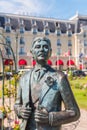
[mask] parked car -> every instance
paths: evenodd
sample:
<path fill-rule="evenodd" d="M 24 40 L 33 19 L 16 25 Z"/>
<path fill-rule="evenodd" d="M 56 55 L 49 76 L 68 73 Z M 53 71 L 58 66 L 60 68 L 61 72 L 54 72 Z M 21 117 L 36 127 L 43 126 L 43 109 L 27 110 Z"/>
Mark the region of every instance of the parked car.
<path fill-rule="evenodd" d="M 7 80 L 9 80 L 12 76 L 13 78 L 13 76 L 12 72 L 6 72 L 5 75 Z"/>
<path fill-rule="evenodd" d="M 87 75 L 87 69 L 83 69 L 82 71 Z"/>
<path fill-rule="evenodd" d="M 85 78 L 86 75 L 84 71 L 80 70 L 75 70 L 72 72 L 73 76 L 84 76 Z"/>

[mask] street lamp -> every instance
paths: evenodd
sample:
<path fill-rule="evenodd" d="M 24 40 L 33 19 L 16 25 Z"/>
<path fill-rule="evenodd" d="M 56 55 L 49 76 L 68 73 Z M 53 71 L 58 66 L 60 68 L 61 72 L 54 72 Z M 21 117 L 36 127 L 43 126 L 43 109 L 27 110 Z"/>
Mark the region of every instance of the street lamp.
<path fill-rule="evenodd" d="M 19 69 L 18 62 L 18 54 L 19 56 L 18 51 L 18 47 L 19 49 L 18 44 L 18 32 L 16 35 L 16 61 L 17 73 L 18 71 L 18 67 Z"/>

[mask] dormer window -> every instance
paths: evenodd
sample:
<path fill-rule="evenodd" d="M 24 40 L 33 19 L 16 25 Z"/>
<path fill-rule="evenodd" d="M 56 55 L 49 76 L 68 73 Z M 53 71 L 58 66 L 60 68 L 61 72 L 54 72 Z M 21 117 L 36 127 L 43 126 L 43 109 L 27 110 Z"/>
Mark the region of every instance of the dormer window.
<path fill-rule="evenodd" d="M 11 31 L 11 26 L 10 25 L 6 25 L 5 27 L 5 31 L 8 33 L 12 32 Z"/>
<path fill-rule="evenodd" d="M 37 27 L 33 27 L 32 30 L 33 34 L 37 34 Z"/>
<path fill-rule="evenodd" d="M 25 42 L 24 37 L 20 37 L 20 44 L 25 44 Z"/>
<path fill-rule="evenodd" d="M 37 28 L 37 24 L 35 20 L 32 20 L 32 32 L 33 34 L 37 34 L 37 30 L 38 32 Z"/>
<path fill-rule="evenodd" d="M 69 23 L 67 33 L 68 37 L 71 37 L 72 35 L 71 25 Z"/>
<path fill-rule="evenodd" d="M 35 25 L 36 23 L 36 21 L 34 20 L 32 20 L 32 25 Z"/>
<path fill-rule="evenodd" d="M 8 18 L 5 18 L 5 22 L 6 24 L 10 24 L 10 18 L 6 17 Z"/>
<path fill-rule="evenodd" d="M 20 29 L 20 33 L 24 33 L 25 30 L 23 26 L 21 26 Z"/>
<path fill-rule="evenodd" d="M 57 36 L 60 36 L 61 34 L 60 24 L 58 23 L 56 23 L 56 32 Z"/>
<path fill-rule="evenodd" d="M 72 36 L 72 32 L 73 31 L 69 30 L 67 32 L 68 37 L 71 37 Z"/>
<path fill-rule="evenodd" d="M 6 37 L 6 42 L 7 44 L 11 44 L 11 40 L 9 36 Z"/>
<path fill-rule="evenodd" d="M 61 46 L 61 43 L 59 38 L 57 41 L 57 46 Z"/>
<path fill-rule="evenodd" d="M 49 29 L 48 22 L 46 21 L 43 22 L 44 27 L 44 31 L 45 35 L 49 35 L 50 31 L 49 33 Z"/>
<path fill-rule="evenodd" d="M 87 34 L 86 35 L 86 31 L 84 31 L 83 36 L 85 38 Z"/>
<path fill-rule="evenodd" d="M 58 37 L 59 36 L 61 35 L 61 30 L 60 29 L 56 29 L 56 33 Z"/>
<path fill-rule="evenodd" d="M 46 34 L 44 35 L 49 35 L 49 29 L 45 29 L 44 33 Z"/>

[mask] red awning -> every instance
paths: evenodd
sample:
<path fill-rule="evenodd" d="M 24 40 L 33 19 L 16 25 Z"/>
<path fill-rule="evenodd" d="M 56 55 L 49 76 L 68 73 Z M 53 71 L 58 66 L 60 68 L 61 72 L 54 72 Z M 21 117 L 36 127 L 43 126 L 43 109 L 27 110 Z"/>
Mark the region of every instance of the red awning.
<path fill-rule="evenodd" d="M 36 65 L 36 61 L 34 59 L 32 62 L 32 66 L 35 66 Z"/>
<path fill-rule="evenodd" d="M 72 60 L 68 60 L 67 63 L 68 67 L 70 65 L 75 65 L 74 61 Z"/>
<path fill-rule="evenodd" d="M 56 61 L 56 65 L 64 65 L 63 61 L 59 59 L 59 60 Z"/>
<path fill-rule="evenodd" d="M 27 65 L 27 61 L 24 59 L 20 59 L 19 62 L 20 67 L 22 65 Z"/>
<path fill-rule="evenodd" d="M 11 59 L 7 59 L 4 61 L 4 65 L 13 65 L 13 60 Z"/>
<path fill-rule="evenodd" d="M 47 63 L 48 65 L 52 65 L 52 61 L 50 60 L 48 60 Z"/>

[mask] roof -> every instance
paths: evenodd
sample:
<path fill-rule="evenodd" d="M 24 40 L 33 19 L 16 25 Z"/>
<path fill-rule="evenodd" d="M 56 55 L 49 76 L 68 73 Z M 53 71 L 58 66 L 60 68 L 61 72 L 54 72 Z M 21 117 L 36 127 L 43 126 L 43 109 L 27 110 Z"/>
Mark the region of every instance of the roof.
<path fill-rule="evenodd" d="M 67 20 L 61 20 L 53 18 L 46 18 L 36 17 L 24 16 L 16 15 L 12 14 L 14 15 L 10 14 L 0 14 L 0 23 L 1 27 L 3 27 L 4 29 L 5 25 L 5 19 L 8 18 L 10 19 L 10 24 L 12 29 L 14 30 L 18 28 L 19 28 L 19 21 L 22 19 L 24 23 L 25 31 L 30 31 L 32 27 L 32 20 L 36 21 L 37 28 L 39 32 L 42 32 L 44 29 L 44 25 L 45 27 L 44 22 L 44 21 L 48 23 L 48 27 L 51 33 L 54 33 L 56 29 L 56 28 L 58 25 L 59 23 L 60 25 L 60 29 L 62 33 L 66 33 L 66 31 L 67 31 L 70 24 L 71 28 L 71 29 L 74 34 L 75 30 L 75 23 L 73 21 Z"/>

